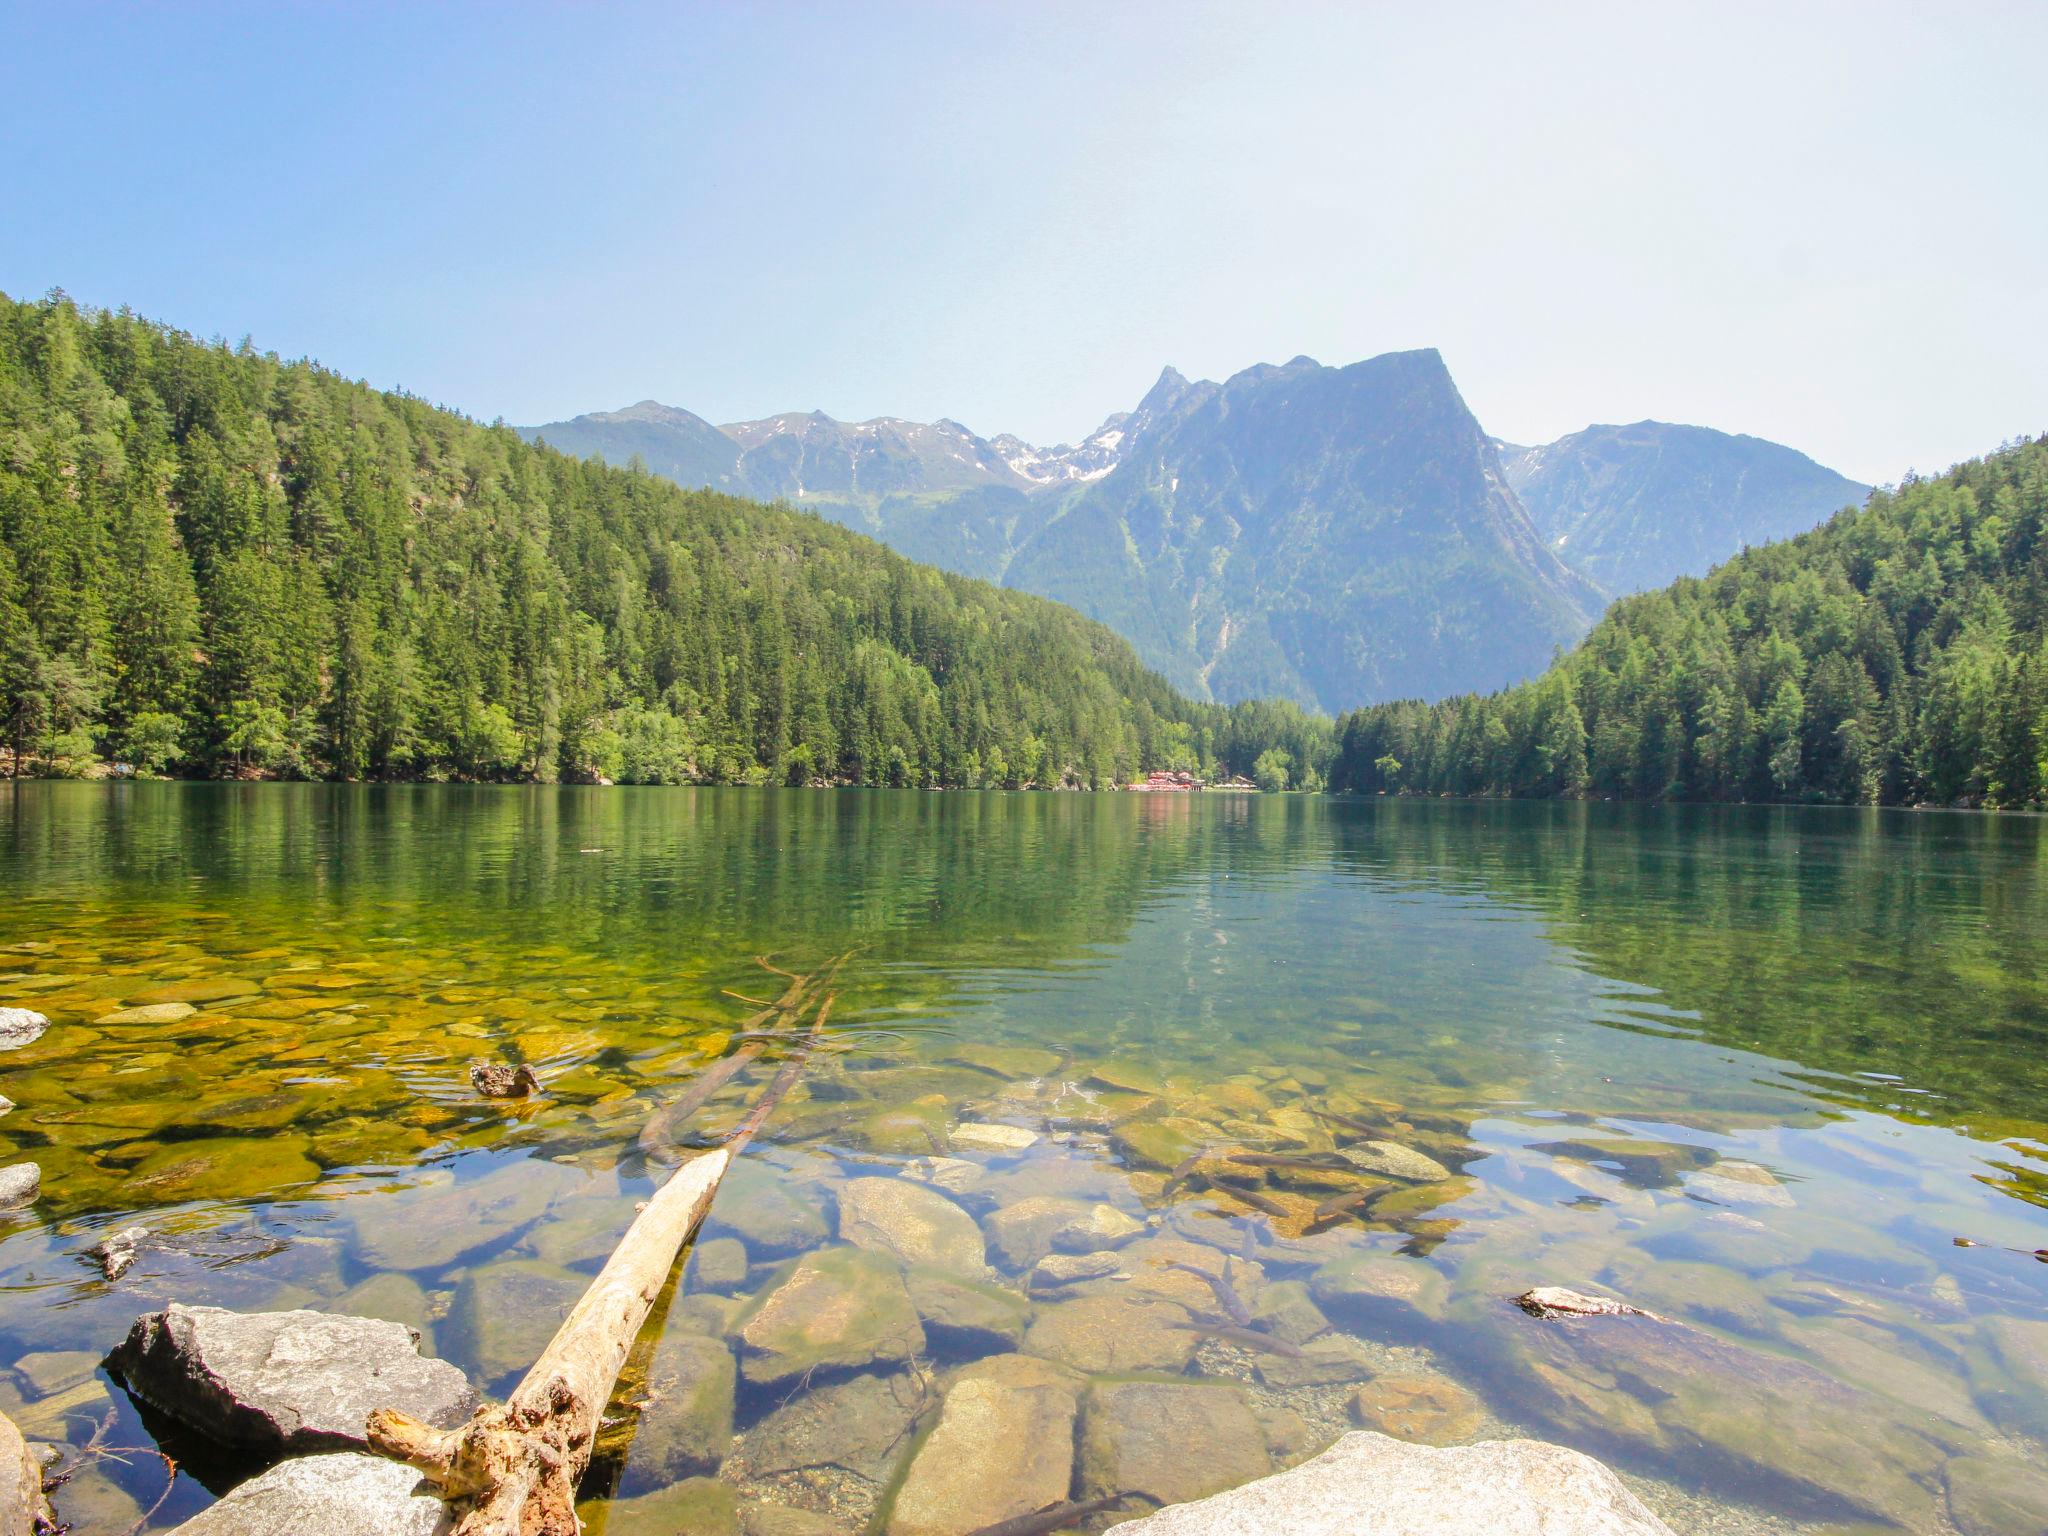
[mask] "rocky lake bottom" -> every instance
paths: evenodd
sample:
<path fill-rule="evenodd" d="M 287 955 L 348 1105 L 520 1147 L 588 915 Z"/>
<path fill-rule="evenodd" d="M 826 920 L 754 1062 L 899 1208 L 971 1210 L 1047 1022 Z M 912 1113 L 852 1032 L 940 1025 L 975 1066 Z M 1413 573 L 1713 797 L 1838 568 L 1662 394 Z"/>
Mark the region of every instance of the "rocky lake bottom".
<path fill-rule="evenodd" d="M 960 1536 L 1065 1500 L 1088 1531 L 1296 1465 L 1355 1427 L 1433 1446 L 1530 1435 L 1600 1456 L 1679 1534 L 1882 1531 L 2034 1536 L 2048 1524 L 2048 1004 L 2040 828 L 1847 812 L 1632 812 L 1601 808 L 983 795 L 407 790 L 132 785 L 0 789 L 0 1002 L 48 1021 L 0 1055 L 0 1165 L 37 1164 L 41 1195 L 0 1217 L 0 1407 L 69 1469 L 55 1503 L 80 1536 L 176 1528 L 264 1465 L 133 1396 L 103 1362 L 139 1316 L 173 1305 L 386 1318 L 494 1397 L 530 1366 L 674 1159 L 733 1131 L 784 1055 L 773 1047 L 684 1123 L 677 1148 L 641 1144 L 650 1116 L 736 1047 L 781 976 L 841 962 L 822 1046 L 735 1167 L 626 1366 L 583 1491 L 589 1531 Z M 1640 1313 L 1561 1323 L 1513 1305 L 1537 1285 L 1621 1299 Z M 484 1100 L 467 1075 L 473 1060 L 531 1065 L 538 1095 Z M 139 1226 L 131 1262 L 112 1276 L 95 1247 Z"/>

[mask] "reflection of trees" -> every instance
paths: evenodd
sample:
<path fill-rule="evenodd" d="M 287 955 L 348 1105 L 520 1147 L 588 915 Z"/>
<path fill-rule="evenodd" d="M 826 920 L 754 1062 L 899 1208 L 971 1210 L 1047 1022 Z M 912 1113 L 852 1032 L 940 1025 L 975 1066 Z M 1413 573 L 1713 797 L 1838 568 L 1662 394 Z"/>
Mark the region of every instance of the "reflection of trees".
<path fill-rule="evenodd" d="M 1817 1073 L 1814 1090 L 1842 1102 L 2007 1135 L 1999 1119 L 2038 1120 L 2048 1097 L 2048 956 L 2040 942 L 2045 844 L 2035 819 L 1841 809 L 1384 801 L 1331 802 L 1328 829 L 1339 863 L 1368 874 L 1469 885 L 1550 916 L 1552 939 L 1579 951 L 1599 974 L 1656 989 L 1664 1006 L 1699 1015 L 1688 1022 L 1710 1041 L 1797 1062 Z"/>

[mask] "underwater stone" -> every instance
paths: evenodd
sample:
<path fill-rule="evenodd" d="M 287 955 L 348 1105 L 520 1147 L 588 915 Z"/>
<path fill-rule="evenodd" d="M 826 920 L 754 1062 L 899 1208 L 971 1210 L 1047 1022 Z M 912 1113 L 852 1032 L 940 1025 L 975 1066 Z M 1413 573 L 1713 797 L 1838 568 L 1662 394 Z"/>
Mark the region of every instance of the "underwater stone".
<path fill-rule="evenodd" d="M 740 1536 L 737 1491 L 714 1478 L 689 1478 L 649 1493 L 605 1503 L 602 1527 L 605 1536 L 677 1536 L 677 1532 L 695 1536 Z"/>
<path fill-rule="evenodd" d="M 1335 1153 L 1359 1171 L 1419 1182 L 1439 1182 L 1452 1177 L 1449 1169 L 1426 1154 L 1396 1142 L 1380 1140 L 1369 1141 L 1338 1147 Z"/>
<path fill-rule="evenodd" d="M 630 1437 L 631 1465 L 665 1482 L 690 1473 L 715 1471 L 730 1450 L 734 1420 L 737 1363 L 723 1342 L 699 1333 L 666 1333 L 657 1346 L 646 1377 L 650 1405 L 640 1411 Z"/>
<path fill-rule="evenodd" d="M 1000 1285 L 969 1281 L 947 1271 L 913 1269 L 905 1276 L 908 1293 L 933 1342 L 961 1353 L 987 1353 L 1018 1348 L 1032 1315 L 1027 1299 Z"/>
<path fill-rule="evenodd" d="M 2048 1474 L 2017 1459 L 1965 1456 L 1951 1461 L 1945 1469 L 1950 1519 L 1965 1536 L 2003 1536 L 2014 1531 L 2048 1531 Z"/>
<path fill-rule="evenodd" d="M 1442 1316 L 1449 1287 L 1442 1274 L 1428 1263 L 1384 1253 L 1372 1252 L 1341 1257 L 1327 1263 L 1313 1273 L 1308 1284 L 1313 1298 L 1324 1307 L 1413 1322 L 1436 1320 Z"/>
<path fill-rule="evenodd" d="M 479 1400 L 460 1370 L 443 1361 L 420 1357 L 412 1330 L 385 1320 L 302 1311 L 251 1313 L 177 1305 L 138 1318 L 106 1363 L 138 1396 L 214 1440 L 272 1452 L 363 1445 L 365 1417 L 374 1408 L 390 1406 L 438 1427 L 451 1427 L 467 1418 Z"/>
<path fill-rule="evenodd" d="M 938 1268 L 977 1278 L 987 1270 L 982 1233 L 974 1218 L 954 1202 L 926 1186 L 901 1179 L 872 1177 L 852 1179 L 838 1190 L 839 1234 L 844 1242 L 889 1253 L 906 1265 Z"/>
<path fill-rule="evenodd" d="M 718 1238 L 698 1243 L 694 1248 L 691 1263 L 691 1277 L 698 1286 L 715 1292 L 729 1292 L 743 1285 L 750 1270 L 750 1259 L 744 1244 L 736 1238 Z"/>
<path fill-rule="evenodd" d="M 162 1024 L 179 1022 L 196 1014 L 198 1010 L 189 1003 L 170 1002 L 114 1010 L 93 1020 L 96 1025 L 131 1024 Z"/>
<path fill-rule="evenodd" d="M 1039 1133 L 1028 1129 L 995 1122 L 968 1121 L 956 1124 L 949 1130 L 949 1139 L 955 1144 L 1008 1152 L 1022 1151 L 1034 1145 L 1041 1139 Z"/>
<path fill-rule="evenodd" d="M 1091 1386 L 1084 1402 L 1079 1467 L 1080 1493 L 1084 1499 L 1120 1494 L 1138 1494 L 1164 1504 L 1203 1498 L 1273 1471 L 1264 1431 L 1242 1392 L 1230 1386 L 1147 1382 L 1103 1382 Z"/>
<path fill-rule="evenodd" d="M 1495 1441 L 1454 1449 L 1407 1445 L 1369 1430 L 1348 1434 L 1329 1450 L 1300 1466 L 1211 1497 L 1109 1527 L 1128 1536 L 1241 1536 L 1248 1532 L 1286 1531 L 1291 1536 L 1349 1536 L 1363 1530 L 1400 1536 L 1673 1536 L 1669 1528 L 1641 1504 L 1609 1468 L 1580 1452 L 1534 1440 Z"/>
<path fill-rule="evenodd" d="M 1073 1463 L 1074 1427 L 1081 1377 L 1046 1361 L 1012 1353 L 979 1361 L 958 1373 L 945 1393 L 938 1422 L 919 1449 L 893 1501 L 884 1528 L 888 1536 L 957 1536 L 1061 1502 L 1066 1496 Z"/>
<path fill-rule="evenodd" d="M 1120 1293 L 1082 1296 L 1040 1307 L 1025 1338 L 1026 1351 L 1092 1373 L 1185 1369 L 1200 1335 L 1190 1330 L 1187 1309 L 1161 1297 Z"/>
<path fill-rule="evenodd" d="M 235 1487 L 218 1502 L 174 1529 L 172 1536 L 334 1536 L 444 1536 L 454 1528 L 449 1510 L 414 1469 L 384 1457 L 360 1453 L 341 1453 L 292 1458 Z"/>
<path fill-rule="evenodd" d="M 458 1287 L 450 1313 L 448 1333 L 455 1355 L 470 1362 L 480 1381 L 488 1384 L 526 1370 L 536 1361 L 589 1284 L 588 1278 L 538 1260 L 502 1260 L 469 1272 Z"/>
<path fill-rule="evenodd" d="M 811 1468 L 834 1467 L 872 1484 L 885 1483 L 907 1444 L 910 1424 L 928 1403 L 927 1388 L 906 1373 L 887 1375 L 864 1374 L 791 1396 L 744 1434 L 738 1455 L 748 1477 L 759 1478 Z"/>
<path fill-rule="evenodd" d="M 1444 1377 L 1421 1374 L 1391 1374 L 1375 1377 L 1355 1391 L 1347 1407 L 1353 1422 L 1366 1429 L 1376 1430 L 1406 1442 L 1445 1446 L 1470 1439 L 1484 1423 L 1484 1408 L 1472 1393 Z"/>
<path fill-rule="evenodd" d="M 775 1172 L 745 1160 L 734 1164 L 722 1182 L 718 1196 L 704 1226 L 707 1236 L 733 1235 L 743 1240 L 751 1254 L 773 1258 L 804 1251 L 827 1241 L 830 1234 L 814 1189 L 805 1189 L 806 1198 L 798 1197 Z"/>
<path fill-rule="evenodd" d="M 738 1333 L 747 1350 L 742 1371 L 751 1382 L 778 1382 L 824 1367 L 857 1367 L 884 1361 L 904 1361 L 923 1351 L 927 1340 L 897 1264 L 887 1255 L 849 1246 L 823 1249 L 796 1260 L 772 1281 L 757 1303 L 739 1320 Z"/>

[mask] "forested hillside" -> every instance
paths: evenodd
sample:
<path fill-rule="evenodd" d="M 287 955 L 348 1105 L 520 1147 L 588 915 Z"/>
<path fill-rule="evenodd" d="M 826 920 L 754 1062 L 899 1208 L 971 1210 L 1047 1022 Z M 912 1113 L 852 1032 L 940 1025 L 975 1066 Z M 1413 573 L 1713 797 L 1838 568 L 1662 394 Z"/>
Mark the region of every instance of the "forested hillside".
<path fill-rule="evenodd" d="M 29 304 L 0 298 L 0 758 L 12 772 L 88 771 L 102 758 L 153 771 L 222 775 L 956 784 L 1108 783 L 1156 766 L 1251 765 L 1262 750 L 1224 711 L 1182 700 L 1110 631 L 1054 603 L 919 566 L 835 525 L 529 446 L 513 432 L 254 350 L 207 343 L 128 315 L 81 310 L 60 295 Z"/>
<path fill-rule="evenodd" d="M 2048 482 L 2048 438 L 2012 445 L 1932 479 L 1909 481 L 1805 535 L 1744 553 L 1708 575 L 1616 603 L 1582 644 L 1535 681 L 1489 696 L 1377 706 L 1342 716 L 1331 787 L 1362 792 L 1399 791 L 2028 806 L 2048 798 Z"/>

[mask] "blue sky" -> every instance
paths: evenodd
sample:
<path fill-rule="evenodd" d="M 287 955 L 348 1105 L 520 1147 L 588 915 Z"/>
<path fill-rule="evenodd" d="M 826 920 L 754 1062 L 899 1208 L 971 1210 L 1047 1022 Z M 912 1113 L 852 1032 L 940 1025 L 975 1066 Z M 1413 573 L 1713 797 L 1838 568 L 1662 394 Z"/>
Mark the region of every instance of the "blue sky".
<path fill-rule="evenodd" d="M 1137 399 L 1165 363 L 1208 377 L 1305 352 L 1334 364 L 1401 347 L 1437 346 L 1488 429 L 1517 441 L 1652 415 L 1776 437 L 1861 478 L 1889 481 L 2048 428 L 2047 5 L 1215 5 L 220 6 L 0 5 L 0 289 L 24 297 L 52 288 L 329 365 L 488 417 L 534 422 L 653 396 L 722 421 L 814 406 L 843 417 L 952 415 L 980 431 L 1072 440 Z"/>

